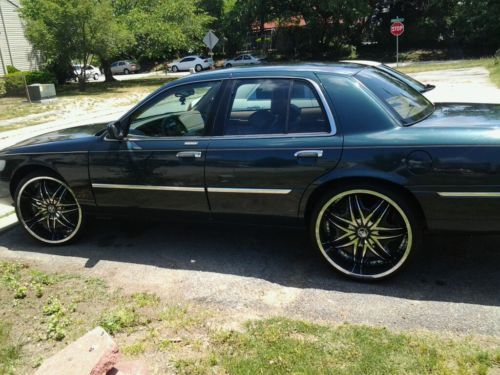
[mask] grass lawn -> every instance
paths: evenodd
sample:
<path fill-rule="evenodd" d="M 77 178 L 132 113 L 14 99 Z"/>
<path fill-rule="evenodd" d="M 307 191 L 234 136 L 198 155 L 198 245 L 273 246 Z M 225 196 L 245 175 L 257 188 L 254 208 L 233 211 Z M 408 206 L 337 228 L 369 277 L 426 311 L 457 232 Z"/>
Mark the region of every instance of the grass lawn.
<path fill-rule="evenodd" d="M 102 101 L 115 98 L 124 98 L 131 97 L 131 101 L 138 95 L 145 95 L 153 91 L 164 84 L 172 80 L 172 78 L 155 78 L 120 81 L 116 81 L 111 83 L 101 82 L 91 82 L 87 84 L 86 91 L 80 92 L 78 88 L 78 84 L 68 84 L 56 87 L 58 100 L 45 103 L 35 103 L 31 104 L 24 98 L 14 98 L 6 97 L 0 98 L 0 121 L 29 115 L 46 113 L 47 117 L 41 116 L 27 122 L 26 125 L 32 125 L 47 121 L 51 114 L 59 110 L 70 108 L 72 105 L 86 101 L 91 102 Z M 9 130 L 16 127 L 0 127 L 0 131 Z"/>
<path fill-rule="evenodd" d="M 221 328 L 234 321 L 230 313 L 217 312 L 202 306 L 163 301 L 154 293 L 140 292 L 128 294 L 121 290 L 111 290 L 103 280 L 74 274 L 46 273 L 27 265 L 0 261 L 0 374 L 31 373 L 48 357 L 95 326 L 100 325 L 112 335 L 126 357 L 144 359 L 149 365 L 150 374 L 178 373 L 183 374 L 438 374 L 478 374 L 497 373 L 500 369 L 500 339 L 491 337 L 457 337 L 450 335 L 444 337 L 426 332 L 394 332 L 386 329 L 355 325 L 323 325 L 280 318 L 275 318 L 245 322 L 238 331 Z"/>
<path fill-rule="evenodd" d="M 500 59 L 490 58 L 486 58 L 482 59 L 477 59 L 465 60 L 454 62 L 449 62 L 422 64 L 418 64 L 400 67 L 397 69 L 405 73 L 414 73 L 426 71 L 444 70 L 477 67 L 486 67 L 489 71 L 491 80 L 500 88 Z"/>

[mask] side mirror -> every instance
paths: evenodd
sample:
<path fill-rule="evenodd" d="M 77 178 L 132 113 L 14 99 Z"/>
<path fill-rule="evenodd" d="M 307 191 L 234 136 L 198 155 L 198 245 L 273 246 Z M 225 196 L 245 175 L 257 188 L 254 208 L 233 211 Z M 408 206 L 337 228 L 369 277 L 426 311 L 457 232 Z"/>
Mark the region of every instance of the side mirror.
<path fill-rule="evenodd" d="M 125 139 L 124 138 L 124 134 L 123 130 L 119 121 L 114 121 L 116 122 L 112 122 L 107 125 L 107 129 L 108 137 L 112 139 L 119 140 Z"/>

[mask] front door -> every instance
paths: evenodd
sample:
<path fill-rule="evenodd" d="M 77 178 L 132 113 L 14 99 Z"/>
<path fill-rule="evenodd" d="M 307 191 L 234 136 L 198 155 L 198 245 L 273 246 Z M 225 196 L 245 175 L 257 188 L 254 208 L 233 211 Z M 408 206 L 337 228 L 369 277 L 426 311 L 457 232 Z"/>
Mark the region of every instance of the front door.
<path fill-rule="evenodd" d="M 311 80 L 279 79 L 243 79 L 234 81 L 230 96 L 224 100 L 228 107 L 218 112 L 222 114 L 217 120 L 217 136 L 213 137 L 207 150 L 206 163 L 206 180 L 207 192 L 212 211 L 216 214 L 244 214 L 274 216 L 296 218 L 301 197 L 306 188 L 315 180 L 336 166 L 341 156 L 342 138 L 336 134 L 334 121 L 326 100 L 318 84 Z"/>
<path fill-rule="evenodd" d="M 216 103 L 216 99 L 221 83 L 217 81 L 177 86 L 165 92 L 139 108 L 125 121 L 129 124 L 128 137 L 122 141 L 103 139 L 90 154 L 90 176 L 97 205 L 103 207 L 142 208 L 185 211 L 204 212 L 209 211 L 204 184 L 204 168 L 210 128 Z"/>

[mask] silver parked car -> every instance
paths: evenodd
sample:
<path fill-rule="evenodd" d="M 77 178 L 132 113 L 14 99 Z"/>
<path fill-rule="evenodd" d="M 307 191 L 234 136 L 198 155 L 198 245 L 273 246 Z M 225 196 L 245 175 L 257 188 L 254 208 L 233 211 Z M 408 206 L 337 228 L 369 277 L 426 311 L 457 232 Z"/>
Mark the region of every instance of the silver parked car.
<path fill-rule="evenodd" d="M 257 65 L 262 64 L 262 60 L 261 59 L 250 54 L 242 54 L 233 59 L 229 59 L 224 62 L 224 67 L 229 68 L 233 66 L 253 65 Z"/>
<path fill-rule="evenodd" d="M 139 71 L 140 67 L 137 63 L 127 60 L 120 60 L 122 61 L 117 61 L 112 63 L 111 66 L 111 72 L 114 74 L 125 74 L 136 73 Z"/>

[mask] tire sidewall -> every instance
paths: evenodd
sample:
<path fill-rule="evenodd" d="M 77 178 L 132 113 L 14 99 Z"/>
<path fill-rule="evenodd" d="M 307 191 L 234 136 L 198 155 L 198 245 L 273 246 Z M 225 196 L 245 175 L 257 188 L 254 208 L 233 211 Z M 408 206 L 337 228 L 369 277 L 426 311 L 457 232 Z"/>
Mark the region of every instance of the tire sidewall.
<path fill-rule="evenodd" d="M 195 66 L 195 70 L 196 72 L 200 72 L 204 69 L 203 68 L 200 64 L 196 64 Z"/>
<path fill-rule="evenodd" d="M 38 177 L 46 177 L 57 180 L 57 181 L 62 183 L 68 187 L 73 196 L 77 199 L 74 193 L 67 183 L 59 176 L 54 173 L 46 172 L 34 172 L 23 177 L 16 187 L 14 195 L 14 202 L 16 215 L 23 229 L 30 239 L 46 246 L 62 246 L 71 243 L 79 238 L 84 230 L 86 226 L 87 219 L 84 210 L 78 202 L 81 211 L 81 215 L 80 224 L 75 234 L 71 236 L 68 240 L 58 243 L 54 243 L 46 242 L 35 237 L 27 229 L 23 223 L 22 217 L 20 211 L 18 204 L 18 197 L 21 190 L 26 183 Z"/>
<path fill-rule="evenodd" d="M 174 67 L 173 65 L 171 70 L 173 70 L 171 71 L 175 73 L 178 72 L 178 67 L 174 65 Z"/>
<path fill-rule="evenodd" d="M 346 277 L 353 279 L 364 281 L 377 281 L 386 279 L 396 275 L 413 264 L 419 253 L 422 245 L 423 233 L 422 219 L 418 213 L 419 211 L 409 199 L 402 193 L 395 189 L 379 184 L 371 184 L 355 183 L 341 186 L 331 189 L 318 200 L 315 205 L 310 216 L 309 225 L 309 231 L 310 239 L 314 247 L 324 260 L 336 271 Z M 349 274 L 336 267 L 328 260 L 318 244 L 317 237 L 316 228 L 318 216 L 325 205 L 333 198 L 338 195 L 351 190 L 368 190 L 385 196 L 394 202 L 404 213 L 409 222 L 412 233 L 412 245 L 410 251 L 405 260 L 400 266 L 389 274 L 379 277 L 369 277 L 358 275 Z"/>

